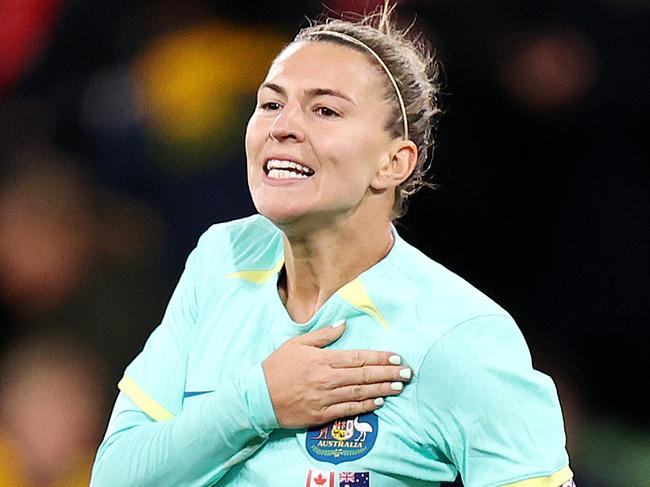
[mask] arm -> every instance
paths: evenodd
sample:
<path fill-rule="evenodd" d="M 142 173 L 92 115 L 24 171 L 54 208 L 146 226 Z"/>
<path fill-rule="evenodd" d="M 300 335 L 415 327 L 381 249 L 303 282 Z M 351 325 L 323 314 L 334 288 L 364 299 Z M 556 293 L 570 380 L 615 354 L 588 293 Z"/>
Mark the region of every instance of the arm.
<path fill-rule="evenodd" d="M 571 484 L 572 473 L 569 468 L 561 410 L 554 385 L 549 377 L 533 369 L 528 348 L 515 323 L 508 316 L 492 315 L 476 317 L 458 325 L 430 348 L 420 368 L 417 390 L 419 418 L 425 435 L 422 441 L 438 446 L 458 469 L 466 487 L 525 487 L 532 485 L 543 487 L 558 487 Z"/>
<path fill-rule="evenodd" d="M 183 396 L 186 377 L 188 356 L 198 332 L 201 272 L 205 267 L 201 262 L 201 240 L 198 247 L 189 256 L 186 267 L 172 296 L 160 326 L 150 336 L 143 350 L 129 366 L 119 386 L 121 391 L 114 408 L 104 440 L 99 448 L 93 469 L 92 487 L 149 486 L 207 485 L 217 480 L 234 464 L 248 457 L 263 443 L 277 423 L 268 393 L 261 364 L 243 372 L 231 383 L 224 384 L 216 391 L 185 401 Z"/>
<path fill-rule="evenodd" d="M 167 420 L 157 421 L 151 418 L 124 393 L 119 394 L 106 437 L 99 450 L 93 470 L 92 487 L 149 486 L 163 487 L 171 486 L 210 485 L 222 477 L 230 467 L 252 455 L 264 442 L 270 433 L 277 425 L 264 380 L 262 369 L 258 366 L 242 375 L 232 384 L 228 384 L 217 392 L 209 393 L 196 398 L 177 415 Z"/>

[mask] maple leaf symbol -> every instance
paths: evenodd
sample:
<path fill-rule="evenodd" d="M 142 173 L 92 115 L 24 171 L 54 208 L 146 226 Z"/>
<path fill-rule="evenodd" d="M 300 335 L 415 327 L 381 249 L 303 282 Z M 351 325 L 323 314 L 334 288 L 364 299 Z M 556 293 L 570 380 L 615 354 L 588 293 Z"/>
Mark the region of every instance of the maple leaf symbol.
<path fill-rule="evenodd" d="M 320 474 L 314 479 L 314 482 L 318 485 L 324 485 L 327 481 L 328 480 L 324 477 L 323 477 L 322 473 L 318 473 Z"/>

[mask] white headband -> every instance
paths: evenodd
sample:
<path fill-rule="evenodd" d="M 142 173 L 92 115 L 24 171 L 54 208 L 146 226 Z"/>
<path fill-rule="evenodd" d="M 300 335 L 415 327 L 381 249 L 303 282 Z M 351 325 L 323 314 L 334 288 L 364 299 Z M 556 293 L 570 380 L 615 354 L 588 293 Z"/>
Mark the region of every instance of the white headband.
<path fill-rule="evenodd" d="M 404 140 L 409 140 L 408 123 L 405 105 L 397 83 L 394 77 L 388 67 L 377 53 L 371 48 L 363 42 L 356 38 L 344 33 L 333 31 L 319 31 L 317 32 L 310 33 L 308 37 L 325 36 L 337 37 L 362 47 L 372 55 L 382 67 L 390 80 L 397 96 L 403 120 L 403 136 Z"/>

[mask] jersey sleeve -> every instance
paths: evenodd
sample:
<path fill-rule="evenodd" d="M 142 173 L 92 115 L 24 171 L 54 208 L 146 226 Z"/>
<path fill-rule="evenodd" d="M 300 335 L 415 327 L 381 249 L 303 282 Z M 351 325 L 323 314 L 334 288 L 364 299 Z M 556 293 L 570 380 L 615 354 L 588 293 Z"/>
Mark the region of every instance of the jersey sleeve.
<path fill-rule="evenodd" d="M 561 410 L 555 386 L 550 378 L 533 368 L 528 348 L 517 326 L 509 316 L 480 316 L 458 325 L 432 345 L 419 368 L 417 383 L 417 406 L 421 430 L 427 443 L 443 452 L 457 468 L 466 487 L 559 487 L 572 478 L 565 446 L 565 435 Z"/>
<path fill-rule="evenodd" d="M 150 336 L 141 352 L 129 365 L 118 385 L 119 390 L 124 394 L 143 411 L 154 420 L 158 421 L 171 419 L 182 410 L 183 396 L 189 351 L 197 330 L 197 319 L 198 311 L 196 277 L 197 269 L 198 249 L 194 249 L 188 258 L 185 269 L 172 295 L 161 323 Z"/>
<path fill-rule="evenodd" d="M 197 320 L 200 304 L 200 272 L 208 263 L 200 255 L 200 245 L 190 255 L 185 269 L 173 294 L 161 323 L 151 335 L 142 351 L 127 368 L 119 384 L 120 392 L 115 404 L 104 440 L 100 446 L 93 467 L 91 487 L 149 486 L 153 487 L 211 485 L 218 480 L 234 465 L 246 459 L 264 444 L 272 430 L 278 427 L 265 379 L 261 363 L 241 372 L 232 380 L 184 405 L 183 400 L 189 353 L 198 333 Z"/>

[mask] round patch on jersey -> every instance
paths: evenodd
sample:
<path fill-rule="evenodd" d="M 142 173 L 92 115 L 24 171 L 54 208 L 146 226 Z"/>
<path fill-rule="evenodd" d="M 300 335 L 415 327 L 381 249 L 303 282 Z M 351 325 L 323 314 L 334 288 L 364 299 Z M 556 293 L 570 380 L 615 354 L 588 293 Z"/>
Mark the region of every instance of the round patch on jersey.
<path fill-rule="evenodd" d="M 378 431 L 378 416 L 372 412 L 361 415 L 337 420 L 323 426 L 308 429 L 306 437 L 306 449 L 310 456 L 320 461 L 336 464 L 356 460 L 368 454 L 375 444 Z"/>

